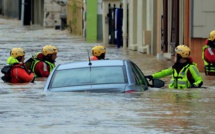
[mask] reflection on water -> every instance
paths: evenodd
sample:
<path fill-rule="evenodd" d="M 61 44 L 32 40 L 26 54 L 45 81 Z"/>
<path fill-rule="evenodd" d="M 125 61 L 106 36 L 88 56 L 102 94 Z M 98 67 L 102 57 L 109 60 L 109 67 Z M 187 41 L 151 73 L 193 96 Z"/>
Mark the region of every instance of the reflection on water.
<path fill-rule="evenodd" d="M 153 88 L 142 93 L 126 94 L 119 94 L 75 93 L 47 93 L 43 91 L 43 86 L 47 78 L 42 78 L 36 79 L 35 83 L 25 84 L 7 84 L 0 81 L 0 125 L 1 133 L 7 134 L 40 133 L 51 133 L 55 134 L 64 133 L 91 133 L 95 134 L 108 133 L 129 133 L 127 134 L 151 133 L 214 133 L 215 130 L 213 126 L 215 115 L 215 106 L 214 77 L 202 75 L 204 79 L 204 88 L 199 89 L 179 90 L 170 90 L 166 88 L 159 89 Z M 83 60 L 87 60 L 87 48 L 89 51 L 94 44 L 84 43 L 80 38 L 68 36 L 65 31 L 56 31 L 52 29 L 29 30 L 29 28 L 21 27 L 17 22 L 12 24 L 13 21 L 0 19 L 0 33 L 1 37 L 0 54 L 1 58 L 0 67 L 4 65 L 6 60 L 9 55 L 9 50 L 13 47 L 23 47 L 26 51 L 26 58 L 31 57 L 31 53 L 36 53 L 41 50 L 42 46 L 49 43 L 55 45 L 59 48 L 58 58 L 56 64 L 67 62 Z M 139 53 L 135 51 L 125 50 L 114 47 L 107 47 L 107 57 L 110 59 L 130 59 L 136 63 L 146 75 L 148 75 L 165 68 L 169 67 L 172 63 L 164 59 L 158 60 L 153 56 Z M 169 77 L 163 79 L 168 85 Z"/>

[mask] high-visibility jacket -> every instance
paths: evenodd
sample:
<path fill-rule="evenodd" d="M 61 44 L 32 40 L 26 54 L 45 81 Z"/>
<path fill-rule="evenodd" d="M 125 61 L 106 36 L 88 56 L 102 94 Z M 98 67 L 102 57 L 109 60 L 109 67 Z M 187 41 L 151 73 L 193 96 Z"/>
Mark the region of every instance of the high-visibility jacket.
<path fill-rule="evenodd" d="M 7 64 L 12 65 L 17 63 L 21 63 L 15 58 L 10 56 L 7 60 Z"/>
<path fill-rule="evenodd" d="M 35 56 L 33 57 L 36 57 L 32 59 L 35 60 L 31 63 L 31 67 L 30 67 L 32 72 L 34 72 L 35 76 L 38 77 L 48 77 L 49 75 L 55 67 L 55 63 L 54 62 L 50 62 L 46 60 L 44 60 L 44 55 L 40 52 Z"/>
<path fill-rule="evenodd" d="M 182 68 L 178 73 L 176 69 L 172 68 L 172 67 L 161 71 L 156 73 L 152 75 L 154 79 L 155 78 L 161 78 L 172 74 L 172 77 L 168 86 L 171 89 L 183 89 L 188 88 L 193 84 L 197 86 L 202 83 L 202 78 L 200 74 L 199 75 L 199 71 L 196 66 L 197 65 L 192 64 L 188 64 Z M 192 74 L 191 75 L 192 78 L 190 78 L 189 79 L 188 72 Z M 192 84 L 190 79 L 194 79 L 194 81 Z"/>
<path fill-rule="evenodd" d="M 210 45 L 208 45 L 206 40 L 205 44 L 202 49 L 202 58 L 204 62 L 204 66 L 205 72 L 206 74 L 211 73 L 209 72 L 215 73 L 215 66 L 212 64 L 215 63 L 215 50 L 212 48 L 208 46 Z"/>
<path fill-rule="evenodd" d="M 48 77 L 49 75 L 55 67 L 55 64 L 48 61 L 43 61 L 35 59 L 35 60 L 32 67 L 32 72 L 34 72 L 35 76 L 38 77 Z"/>

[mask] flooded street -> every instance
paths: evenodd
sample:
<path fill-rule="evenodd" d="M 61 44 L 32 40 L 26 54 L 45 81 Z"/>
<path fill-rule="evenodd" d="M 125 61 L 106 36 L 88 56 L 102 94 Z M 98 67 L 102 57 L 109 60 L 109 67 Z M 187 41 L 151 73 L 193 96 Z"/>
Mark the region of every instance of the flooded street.
<path fill-rule="evenodd" d="M 43 87 L 46 79 L 36 79 L 35 83 L 25 84 L 8 84 L 0 81 L 0 134 L 69 134 L 73 133 L 78 134 L 134 134 L 152 133 L 154 134 L 167 133 L 196 133 L 200 134 L 205 133 L 215 133 L 215 129 L 213 125 L 215 124 L 215 76 L 206 76 L 202 73 L 204 81 L 204 88 L 199 89 L 179 90 L 171 90 L 166 88 L 158 89 L 151 89 L 142 93 L 126 94 L 82 93 L 49 93 L 43 91 Z M 72 36 L 66 31 L 60 31 L 52 29 L 45 29 L 37 26 L 25 27 L 21 26 L 19 21 L 10 19 L 6 19 L 0 18 L 0 67 L 2 68 L 9 56 L 10 49 L 14 47 L 21 47 L 25 49 L 26 53 L 26 60 L 41 50 L 44 45 L 51 44 L 57 46 L 59 50 L 58 57 L 55 64 L 60 64 L 66 62 L 87 60 L 87 50 L 89 50 L 98 43 L 86 43 L 81 37 Z M 106 57 L 110 59 L 131 59 L 140 67 L 144 74 L 148 75 L 160 70 L 171 66 L 172 62 L 162 59 L 159 60 L 154 56 L 143 54 L 134 51 L 119 49 L 112 46 L 107 48 L 107 53 Z M 168 84 L 170 77 L 162 79 Z"/>

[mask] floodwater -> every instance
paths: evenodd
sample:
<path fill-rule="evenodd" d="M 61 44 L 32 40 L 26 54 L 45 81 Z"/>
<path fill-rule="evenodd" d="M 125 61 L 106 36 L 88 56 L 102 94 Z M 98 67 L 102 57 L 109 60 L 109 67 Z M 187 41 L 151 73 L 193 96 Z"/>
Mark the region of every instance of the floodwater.
<path fill-rule="evenodd" d="M 202 73 L 204 80 L 204 88 L 198 89 L 180 90 L 172 90 L 165 88 L 159 89 L 153 88 L 142 93 L 126 94 L 80 93 L 48 93 L 43 91 L 43 86 L 45 82 L 46 78 L 37 79 L 34 84 L 7 84 L 0 81 L 0 134 L 22 134 L 26 133 L 37 134 L 69 134 L 73 133 L 78 134 L 129 134 L 158 133 L 175 133 L 215 133 L 214 123 L 215 125 L 215 101 L 214 76 L 206 76 Z M 90 50 L 92 46 L 97 45 L 94 43 L 86 43 L 79 37 L 72 36 L 65 31 L 59 31 L 52 29 L 42 29 L 40 26 L 26 27 L 21 26 L 19 21 L 10 19 L 6 19 L 0 18 L 0 68 L 4 65 L 9 54 L 11 48 L 16 47 L 23 47 L 26 51 L 26 59 L 40 51 L 43 46 L 47 44 L 51 44 L 56 45 L 59 49 L 58 57 L 55 64 L 67 62 L 83 60 L 87 60 L 87 50 Z M 162 69 L 169 67 L 172 63 L 164 59 L 156 59 L 156 57 L 128 50 L 118 49 L 115 47 L 107 47 L 107 57 L 111 59 L 130 59 L 136 63 L 146 75 L 151 74 Z M 169 77 L 162 79 L 168 84 Z"/>

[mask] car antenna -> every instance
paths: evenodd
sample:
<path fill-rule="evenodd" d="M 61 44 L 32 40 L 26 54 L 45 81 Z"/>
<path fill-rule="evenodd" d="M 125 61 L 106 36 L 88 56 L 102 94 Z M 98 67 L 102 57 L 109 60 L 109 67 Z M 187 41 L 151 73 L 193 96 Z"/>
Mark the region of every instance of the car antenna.
<path fill-rule="evenodd" d="M 92 65 L 89 53 L 89 49 L 88 51 L 87 49 L 88 55 L 89 64 L 87 64 L 91 66 Z"/>

